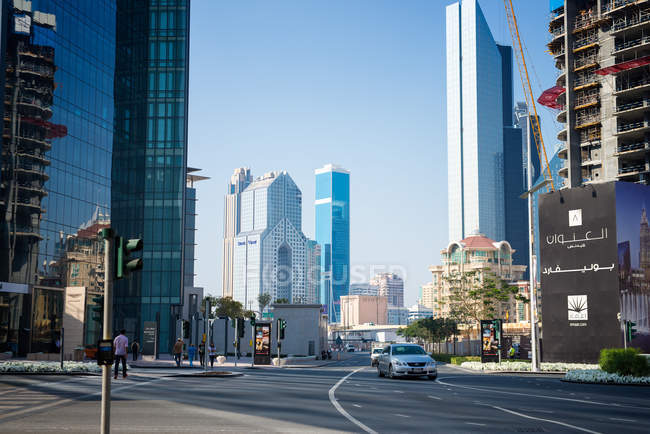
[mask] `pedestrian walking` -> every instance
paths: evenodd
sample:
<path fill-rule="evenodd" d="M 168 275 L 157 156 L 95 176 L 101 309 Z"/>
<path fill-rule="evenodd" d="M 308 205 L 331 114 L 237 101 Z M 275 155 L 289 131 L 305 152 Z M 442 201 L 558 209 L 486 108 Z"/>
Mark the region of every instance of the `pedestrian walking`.
<path fill-rule="evenodd" d="M 184 344 L 182 339 L 180 338 L 179 337 L 173 347 L 173 355 L 176 362 L 177 367 L 180 367 L 182 362 L 182 353 Z"/>
<path fill-rule="evenodd" d="M 202 342 L 199 346 L 198 350 L 199 350 L 200 365 L 203 366 L 205 361 L 205 344 L 203 343 Z"/>
<path fill-rule="evenodd" d="M 193 367 L 193 362 L 196 352 L 196 347 L 192 343 L 188 349 L 188 357 L 190 365 L 190 367 Z"/>
<path fill-rule="evenodd" d="M 508 352 L 508 355 L 510 359 L 513 359 L 515 356 L 515 350 L 514 346 L 511 346 Z"/>
<path fill-rule="evenodd" d="M 118 379 L 118 375 L 120 360 L 122 363 L 122 370 L 123 378 L 127 378 L 127 370 L 126 361 L 128 345 L 128 339 L 125 335 L 125 331 L 123 328 L 119 333 L 119 334 L 114 340 L 113 344 L 115 353 L 115 362 L 114 379 Z"/>
<path fill-rule="evenodd" d="M 134 340 L 131 346 L 132 355 L 133 361 L 136 361 L 138 359 L 139 349 L 139 345 L 137 341 L 135 340 Z"/>
<path fill-rule="evenodd" d="M 216 349 L 214 345 L 214 344 L 211 343 L 209 346 L 208 350 L 208 354 L 210 361 L 211 368 L 213 368 L 215 358 L 217 353 L 216 354 Z"/>

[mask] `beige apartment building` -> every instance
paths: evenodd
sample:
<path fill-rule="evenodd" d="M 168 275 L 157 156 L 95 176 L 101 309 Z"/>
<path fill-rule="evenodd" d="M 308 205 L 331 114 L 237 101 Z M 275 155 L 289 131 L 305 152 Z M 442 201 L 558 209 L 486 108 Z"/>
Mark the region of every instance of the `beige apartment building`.
<path fill-rule="evenodd" d="M 350 296 L 342 296 L 340 301 L 341 305 L 341 324 L 344 326 L 350 326 L 361 325 L 371 323 L 384 325 L 388 323 L 388 299 L 384 296 L 356 295 Z"/>
<path fill-rule="evenodd" d="M 441 251 L 442 264 L 428 267 L 432 274 L 432 282 L 423 286 L 422 305 L 433 309 L 433 318 L 450 317 L 450 307 L 447 301 L 450 294 L 450 286 L 446 279 L 454 274 L 475 271 L 481 274 L 486 270 L 507 281 L 527 291 L 528 286 L 521 282 L 526 269 L 525 265 L 516 265 L 512 263 L 512 256 L 515 251 L 507 241 L 496 242 L 480 234 L 473 234 L 462 240 L 450 243 L 446 248 Z M 521 306 L 514 302 L 508 309 L 509 321 L 515 322 L 520 316 Z"/>

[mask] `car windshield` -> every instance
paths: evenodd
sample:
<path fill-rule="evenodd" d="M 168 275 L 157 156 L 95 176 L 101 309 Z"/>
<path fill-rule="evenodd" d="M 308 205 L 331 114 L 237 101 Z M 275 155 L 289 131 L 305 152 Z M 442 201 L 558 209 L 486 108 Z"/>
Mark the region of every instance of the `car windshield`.
<path fill-rule="evenodd" d="M 373 354 L 378 354 L 383 352 L 384 351 L 380 348 L 377 348 L 373 350 Z"/>
<path fill-rule="evenodd" d="M 426 354 L 422 348 L 418 346 L 409 345 L 407 346 L 392 346 L 392 355 L 422 355 Z"/>

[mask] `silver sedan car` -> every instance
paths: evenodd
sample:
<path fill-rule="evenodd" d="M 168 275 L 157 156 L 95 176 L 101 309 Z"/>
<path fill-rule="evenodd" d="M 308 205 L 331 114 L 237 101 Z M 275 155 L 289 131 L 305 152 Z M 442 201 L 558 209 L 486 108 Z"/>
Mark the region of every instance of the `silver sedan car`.
<path fill-rule="evenodd" d="M 388 376 L 390 378 L 403 377 L 414 377 L 425 376 L 434 381 L 437 377 L 437 369 L 435 360 L 427 354 L 420 345 L 414 344 L 399 343 L 389 345 L 384 348 L 378 359 L 377 369 L 380 377 Z"/>

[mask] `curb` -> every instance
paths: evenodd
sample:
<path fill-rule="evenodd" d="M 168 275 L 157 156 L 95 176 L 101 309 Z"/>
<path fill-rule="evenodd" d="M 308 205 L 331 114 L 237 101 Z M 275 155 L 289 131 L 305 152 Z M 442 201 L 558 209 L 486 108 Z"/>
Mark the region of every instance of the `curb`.
<path fill-rule="evenodd" d="M 0 376 L 7 375 L 21 376 L 24 375 L 28 376 L 32 375 L 37 376 L 101 376 L 101 373 L 81 372 L 1 372 Z"/>
<path fill-rule="evenodd" d="M 610 386 L 627 386 L 646 387 L 650 387 L 650 383 L 646 384 L 636 383 L 620 383 L 598 382 L 593 382 L 581 381 L 561 379 L 560 381 L 568 383 L 581 384 L 607 385 Z"/>

